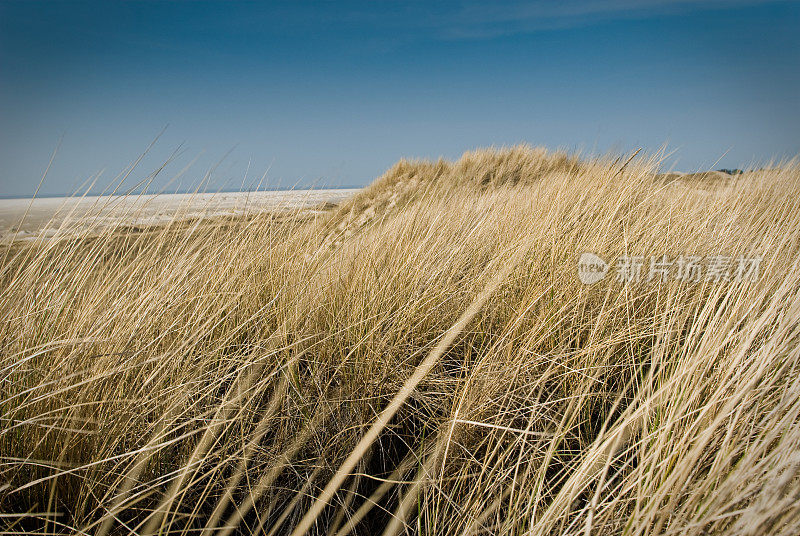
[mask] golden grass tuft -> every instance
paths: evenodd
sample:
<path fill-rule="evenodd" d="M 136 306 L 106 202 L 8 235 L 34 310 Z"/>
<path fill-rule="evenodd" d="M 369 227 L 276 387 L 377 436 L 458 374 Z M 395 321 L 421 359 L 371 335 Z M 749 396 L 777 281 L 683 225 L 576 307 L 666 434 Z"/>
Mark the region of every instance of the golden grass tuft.
<path fill-rule="evenodd" d="M 322 215 L 270 216 L 174 222 L 156 229 L 112 228 L 93 235 L 6 246 L 0 276 L 0 529 L 11 533 L 202 534 L 798 534 L 800 525 L 800 168 L 793 162 L 710 184 L 658 179 L 654 159 L 589 159 L 524 146 L 467 153 L 457 162 L 402 161 L 354 198 Z M 624 255 L 762 256 L 759 280 L 618 282 L 613 273 L 592 287 L 576 277 L 578 256 L 588 250 L 610 261 Z"/>

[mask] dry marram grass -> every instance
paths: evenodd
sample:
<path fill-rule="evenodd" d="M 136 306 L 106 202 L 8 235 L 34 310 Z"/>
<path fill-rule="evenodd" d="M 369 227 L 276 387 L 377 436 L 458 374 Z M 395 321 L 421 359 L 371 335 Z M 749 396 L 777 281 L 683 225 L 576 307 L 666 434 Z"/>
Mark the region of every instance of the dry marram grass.
<path fill-rule="evenodd" d="M 800 527 L 800 170 L 794 163 L 704 182 L 658 178 L 653 159 L 587 159 L 525 147 L 467 153 L 458 162 L 400 162 L 355 198 L 323 214 L 270 215 L 171 223 L 154 229 L 110 228 L 98 234 L 12 245 L 2 250 L 0 398 L 0 528 L 8 532 L 111 534 L 377 534 L 798 534 Z M 763 256 L 759 280 L 618 282 L 612 277 L 587 287 L 576 279 L 577 257 L 588 250 L 610 260 L 625 255 Z"/>

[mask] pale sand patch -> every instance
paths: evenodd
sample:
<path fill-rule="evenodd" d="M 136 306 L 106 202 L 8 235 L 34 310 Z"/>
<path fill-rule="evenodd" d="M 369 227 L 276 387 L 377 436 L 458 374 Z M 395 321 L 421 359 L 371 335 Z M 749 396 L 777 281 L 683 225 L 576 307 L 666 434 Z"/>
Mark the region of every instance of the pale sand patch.
<path fill-rule="evenodd" d="M 322 189 L 282 191 L 219 193 L 141 195 L 133 196 L 104 196 L 25 199 L 0 199 L 0 240 L 47 238 L 57 235 L 90 229 L 95 232 L 115 225 L 156 225 L 176 219 L 188 219 L 252 214 L 257 212 L 308 209 L 327 203 L 338 203 L 356 194 L 357 189 Z"/>

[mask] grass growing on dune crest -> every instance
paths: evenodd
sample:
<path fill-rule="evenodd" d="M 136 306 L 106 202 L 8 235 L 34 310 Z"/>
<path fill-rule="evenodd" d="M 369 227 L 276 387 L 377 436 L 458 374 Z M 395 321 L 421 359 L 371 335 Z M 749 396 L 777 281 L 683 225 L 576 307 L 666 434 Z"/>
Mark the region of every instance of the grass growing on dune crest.
<path fill-rule="evenodd" d="M 800 168 L 793 164 L 730 177 L 701 187 L 688 180 L 660 180 L 648 159 L 586 159 L 524 147 L 468 153 L 458 162 L 401 162 L 353 199 L 324 214 L 180 222 L 153 229 L 110 229 L 97 235 L 10 246 L 0 271 L 0 529 L 11 532 L 114 534 L 670 534 L 798 534 L 800 528 Z M 611 260 L 627 255 L 762 256 L 759 280 L 648 280 L 626 284 L 616 280 L 613 267 L 604 280 L 588 287 L 577 280 L 577 261 L 583 251 Z"/>

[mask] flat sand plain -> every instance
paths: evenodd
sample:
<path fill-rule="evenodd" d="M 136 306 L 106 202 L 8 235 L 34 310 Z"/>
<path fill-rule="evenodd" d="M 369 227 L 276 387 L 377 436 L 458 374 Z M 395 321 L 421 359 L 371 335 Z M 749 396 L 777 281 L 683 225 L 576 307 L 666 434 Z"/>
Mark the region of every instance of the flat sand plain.
<path fill-rule="evenodd" d="M 0 241 L 27 240 L 65 235 L 87 230 L 98 231 L 116 225 L 133 225 L 142 226 L 163 224 L 176 218 L 187 219 L 242 215 L 265 211 L 311 210 L 326 203 L 338 203 L 354 194 L 358 189 L 321 189 L 316 190 L 267 191 L 251 192 L 179 194 L 166 194 L 115 196 L 60 197 L 28 199 L 0 199 Z"/>

